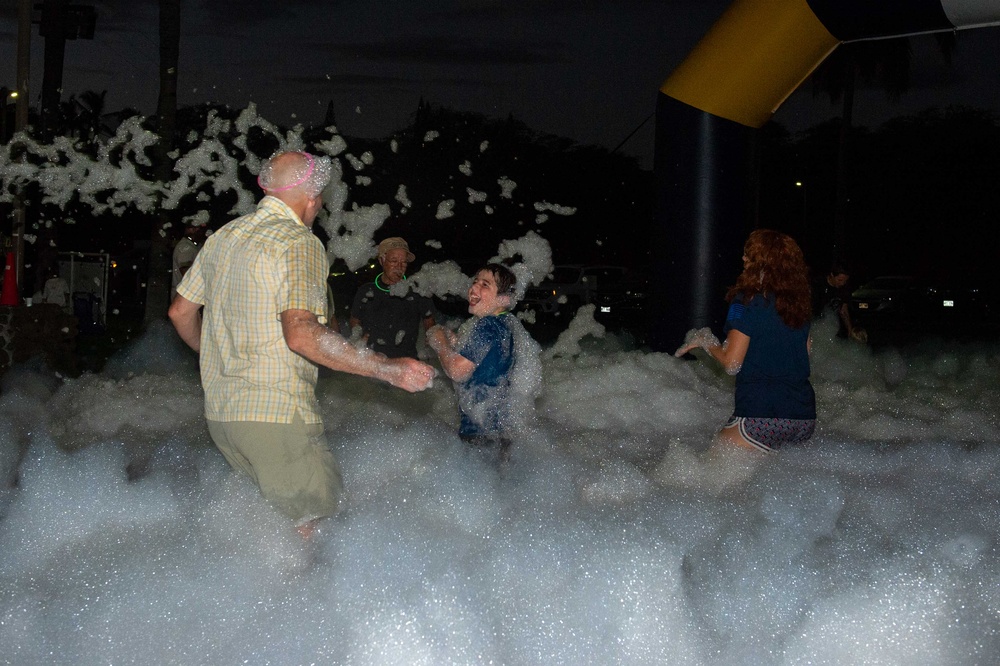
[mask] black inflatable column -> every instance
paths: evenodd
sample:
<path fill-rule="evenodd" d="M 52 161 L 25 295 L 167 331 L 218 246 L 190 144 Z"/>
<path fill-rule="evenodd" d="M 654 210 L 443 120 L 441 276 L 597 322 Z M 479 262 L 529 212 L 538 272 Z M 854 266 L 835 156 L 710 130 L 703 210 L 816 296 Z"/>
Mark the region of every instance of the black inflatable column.
<path fill-rule="evenodd" d="M 766 122 L 780 104 L 837 45 L 837 40 L 823 27 L 804 0 L 737 0 L 663 85 L 658 99 L 654 166 L 657 197 L 654 208 L 653 269 L 650 344 L 657 351 L 672 351 L 682 344 L 686 330 L 708 326 L 720 334 L 726 310 L 725 291 L 742 269 L 740 258 L 747 234 L 756 224 L 756 177 L 754 144 L 757 129 Z"/>
<path fill-rule="evenodd" d="M 724 289 L 734 281 L 741 267 L 738 262 L 747 233 L 753 228 L 755 201 L 748 185 L 752 182 L 755 131 L 741 124 L 701 111 L 661 93 L 657 103 L 657 130 L 654 159 L 654 173 L 657 198 L 654 213 L 652 308 L 654 325 L 650 337 L 651 347 L 661 351 L 674 351 L 683 341 L 685 332 L 691 328 L 711 327 L 719 333 L 725 314 Z"/>

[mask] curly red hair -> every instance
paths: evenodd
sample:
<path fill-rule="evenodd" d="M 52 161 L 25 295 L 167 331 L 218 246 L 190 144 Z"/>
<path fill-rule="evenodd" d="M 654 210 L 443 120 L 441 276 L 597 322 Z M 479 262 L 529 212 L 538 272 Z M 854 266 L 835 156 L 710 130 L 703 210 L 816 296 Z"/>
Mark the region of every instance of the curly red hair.
<path fill-rule="evenodd" d="M 786 234 L 767 229 L 758 229 L 751 233 L 744 246 L 744 270 L 727 293 L 726 300 L 730 302 L 737 296 L 741 296 L 744 303 L 748 303 L 756 295 L 761 294 L 774 299 L 776 311 L 786 325 L 792 328 L 799 328 L 811 320 L 811 294 L 807 268 L 802 251 L 794 240 Z"/>

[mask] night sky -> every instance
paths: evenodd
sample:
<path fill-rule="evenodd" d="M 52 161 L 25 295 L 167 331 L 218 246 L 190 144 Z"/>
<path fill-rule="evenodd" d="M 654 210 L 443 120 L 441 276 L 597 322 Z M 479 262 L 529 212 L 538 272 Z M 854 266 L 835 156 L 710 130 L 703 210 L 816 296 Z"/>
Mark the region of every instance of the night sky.
<path fill-rule="evenodd" d="M 281 0 L 183 1 L 179 104 L 221 102 L 240 109 L 253 101 L 265 118 L 281 124 L 319 124 L 331 99 L 341 133 L 379 138 L 407 125 L 420 97 L 433 104 L 502 118 L 512 114 L 535 130 L 613 148 L 641 126 L 622 149 L 650 166 L 654 122 L 642 123 L 654 112 L 657 89 L 729 4 L 722 0 L 643 0 L 563 2 L 532 0 L 424 0 L 420 2 Z M 67 42 L 63 97 L 89 89 L 108 91 L 106 111 L 132 106 L 147 115 L 156 109 L 158 56 L 157 3 L 150 0 L 94 3 L 98 14 L 95 39 Z M 951 69 L 935 51 L 933 37 L 914 37 L 912 89 L 897 103 L 879 91 L 861 92 L 855 107 L 855 122 L 872 126 L 896 115 L 953 103 L 1000 110 L 1000 28 L 962 31 Z M 774 118 L 795 131 L 840 114 L 825 98 L 814 98 L 808 85 L 791 97 Z M 7 2 L 0 10 L 0 83 L 12 84 L 15 72 L 16 2 Z M 32 34 L 32 105 L 37 105 L 41 90 L 43 40 Z"/>

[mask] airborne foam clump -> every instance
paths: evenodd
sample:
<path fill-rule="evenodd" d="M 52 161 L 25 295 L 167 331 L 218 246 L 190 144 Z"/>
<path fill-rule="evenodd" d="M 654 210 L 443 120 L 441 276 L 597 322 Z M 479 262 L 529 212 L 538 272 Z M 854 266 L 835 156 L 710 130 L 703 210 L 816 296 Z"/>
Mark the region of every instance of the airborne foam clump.
<path fill-rule="evenodd" d="M 454 211 L 455 201 L 451 199 L 440 201 L 435 214 L 435 219 L 442 220 L 454 216 Z"/>
<path fill-rule="evenodd" d="M 398 188 L 395 196 L 395 200 L 401 204 L 405 208 L 411 208 L 413 205 L 412 201 L 409 198 L 406 186 L 401 183 Z"/>
<path fill-rule="evenodd" d="M 553 204 L 548 202 L 535 202 L 534 205 L 535 210 L 542 212 L 547 211 L 564 216 L 570 216 L 575 214 L 577 209 L 574 207 L 565 206 L 557 204 Z"/>
<path fill-rule="evenodd" d="M 455 296 L 465 298 L 472 279 L 463 273 L 457 263 L 451 260 L 442 262 L 427 262 L 422 265 L 418 272 L 412 275 L 403 283 L 397 283 L 400 287 L 412 289 L 416 293 L 426 296 L 435 295 L 440 297 Z"/>
<path fill-rule="evenodd" d="M 489 261 L 496 263 L 509 263 L 517 279 L 517 292 L 514 299 L 522 298 L 525 290 L 529 284 L 539 284 L 547 274 L 553 270 L 552 251 L 548 242 L 534 231 L 530 231 L 518 239 L 510 239 L 502 241 L 498 249 L 498 254 Z"/>
<path fill-rule="evenodd" d="M 505 177 L 502 177 L 496 181 L 501 187 L 501 191 L 500 195 L 502 198 L 511 199 L 513 198 L 513 192 L 517 185 L 515 182 Z"/>
<path fill-rule="evenodd" d="M 371 206 L 360 206 L 355 202 L 348 211 L 349 188 L 343 181 L 343 169 L 336 159 L 333 163 L 333 171 L 330 183 L 324 192 L 324 208 L 329 214 L 318 217 L 318 222 L 330 237 L 326 248 L 331 259 L 342 258 L 350 270 L 355 271 L 362 267 L 376 254 L 374 236 L 391 214 L 391 207 L 387 204 L 375 204 Z M 369 185 L 372 181 L 367 177 L 358 177 L 357 185 Z M 406 196 L 405 189 L 401 187 L 397 196 Z"/>
<path fill-rule="evenodd" d="M 344 159 L 348 162 L 355 171 L 360 171 L 365 168 L 366 164 L 362 159 L 358 158 L 351 154 L 349 153 L 344 155 Z"/>
<path fill-rule="evenodd" d="M 597 306 L 591 304 L 586 304 L 579 308 L 567 328 L 550 348 L 546 350 L 546 356 L 550 357 L 565 356 L 571 357 L 579 355 L 583 351 L 579 341 L 585 336 L 591 336 L 598 339 L 605 335 L 605 327 L 596 321 L 593 316 Z"/>

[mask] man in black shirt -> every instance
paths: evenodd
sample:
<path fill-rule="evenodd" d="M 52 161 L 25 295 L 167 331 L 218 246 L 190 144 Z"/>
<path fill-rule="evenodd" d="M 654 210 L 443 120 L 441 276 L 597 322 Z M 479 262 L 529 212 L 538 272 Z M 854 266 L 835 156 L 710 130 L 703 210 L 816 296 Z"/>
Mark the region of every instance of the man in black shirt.
<path fill-rule="evenodd" d="M 391 358 L 406 357 L 417 357 L 417 341 L 421 324 L 425 330 L 435 325 L 435 310 L 432 299 L 409 291 L 405 284 L 407 266 L 416 259 L 404 238 L 390 236 L 378 245 L 378 260 L 383 270 L 373 281 L 362 285 L 356 293 L 351 310 L 350 324 L 352 328 L 360 326 L 370 348 Z"/>

